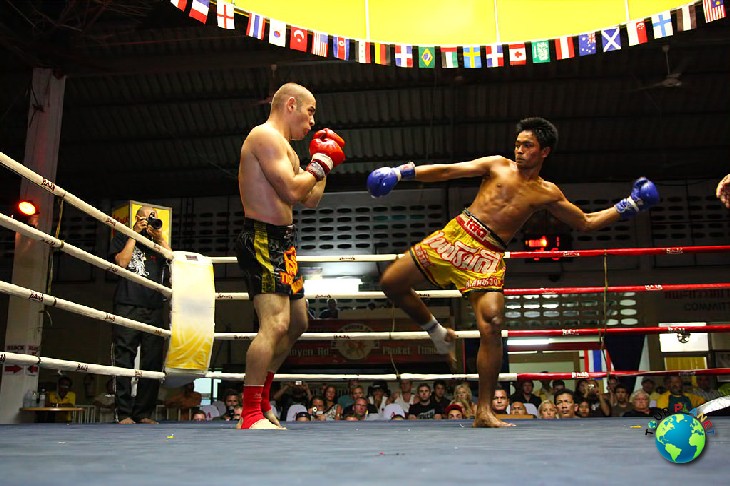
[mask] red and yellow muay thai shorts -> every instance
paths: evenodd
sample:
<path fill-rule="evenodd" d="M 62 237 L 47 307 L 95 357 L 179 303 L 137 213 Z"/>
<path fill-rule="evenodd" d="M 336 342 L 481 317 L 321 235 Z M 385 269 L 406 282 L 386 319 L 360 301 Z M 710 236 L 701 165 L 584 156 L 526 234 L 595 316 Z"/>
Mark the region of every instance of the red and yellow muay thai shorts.
<path fill-rule="evenodd" d="M 444 288 L 455 287 L 464 295 L 472 291 L 502 291 L 506 267 L 503 257 L 506 246 L 498 236 L 468 211 L 464 210 L 460 215 L 453 219 L 441 230 L 435 232 L 413 247 L 409 251 L 417 266 L 427 279 L 437 286 Z"/>

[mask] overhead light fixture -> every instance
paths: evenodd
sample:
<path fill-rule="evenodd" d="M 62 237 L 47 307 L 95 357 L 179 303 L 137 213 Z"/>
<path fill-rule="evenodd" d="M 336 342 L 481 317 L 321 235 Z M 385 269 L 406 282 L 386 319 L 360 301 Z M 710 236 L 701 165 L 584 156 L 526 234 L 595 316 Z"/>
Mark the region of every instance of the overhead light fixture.
<path fill-rule="evenodd" d="M 17 209 L 20 214 L 27 217 L 30 217 L 38 214 L 38 209 L 36 205 L 32 201 L 28 200 L 20 200 L 17 205 Z"/>
<path fill-rule="evenodd" d="M 508 346 L 516 346 L 535 347 L 546 346 L 550 344 L 550 339 L 546 338 L 510 338 L 506 341 Z"/>
<path fill-rule="evenodd" d="M 360 278 L 350 277 L 338 277 L 334 278 L 310 278 L 305 280 L 304 284 L 305 294 L 310 295 L 353 294 L 359 293 L 359 287 L 362 282 Z"/>

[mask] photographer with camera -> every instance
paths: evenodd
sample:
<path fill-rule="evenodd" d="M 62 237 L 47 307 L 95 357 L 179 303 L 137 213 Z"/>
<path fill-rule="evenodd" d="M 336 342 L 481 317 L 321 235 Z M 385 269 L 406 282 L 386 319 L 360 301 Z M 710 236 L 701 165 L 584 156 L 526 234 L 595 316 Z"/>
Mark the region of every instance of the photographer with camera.
<path fill-rule="evenodd" d="M 159 336 L 113 324 L 112 331 L 112 365 L 132 369 L 140 346 L 140 368 L 149 371 L 162 371 L 164 338 Z M 123 278 L 118 281 L 114 299 L 114 314 L 158 327 L 164 328 L 164 297 L 158 292 Z M 155 424 L 154 416 L 159 388 L 159 380 L 138 378 L 136 397 L 132 397 L 131 377 L 116 377 L 116 421 L 121 424 L 132 424 L 136 423 Z M 110 246 L 110 259 L 121 267 L 158 283 L 162 283 L 168 275 L 168 264 L 163 256 L 121 233 L 116 233 Z M 135 215 L 134 231 L 152 240 L 164 248 L 172 250 L 161 231 L 162 223 L 152 206 L 142 206 Z"/>

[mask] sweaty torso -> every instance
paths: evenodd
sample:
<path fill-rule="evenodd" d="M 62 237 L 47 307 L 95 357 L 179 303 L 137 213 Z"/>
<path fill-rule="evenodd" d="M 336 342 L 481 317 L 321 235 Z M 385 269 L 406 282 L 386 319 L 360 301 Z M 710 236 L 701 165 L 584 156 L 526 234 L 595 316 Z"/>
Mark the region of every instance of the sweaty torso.
<path fill-rule="evenodd" d="M 484 223 L 506 243 L 510 241 L 516 233 L 534 212 L 543 208 L 548 204 L 557 200 L 556 187 L 540 177 L 530 178 L 526 177 L 518 168 L 516 163 L 508 159 L 504 159 L 501 163 L 495 164 L 483 179 L 477 194 L 469 209 L 478 219 Z"/>
<path fill-rule="evenodd" d="M 274 146 L 285 152 L 291 164 L 292 171 L 295 175 L 300 169 L 299 158 L 289 143 L 282 135 L 267 124 L 263 124 L 254 128 L 245 139 L 242 147 L 238 175 L 239 192 L 244 211 L 245 217 L 280 226 L 293 224 L 293 213 L 292 206 L 281 198 L 266 175 L 263 164 L 275 162 L 257 154 L 270 154 L 275 151 L 269 150 Z"/>

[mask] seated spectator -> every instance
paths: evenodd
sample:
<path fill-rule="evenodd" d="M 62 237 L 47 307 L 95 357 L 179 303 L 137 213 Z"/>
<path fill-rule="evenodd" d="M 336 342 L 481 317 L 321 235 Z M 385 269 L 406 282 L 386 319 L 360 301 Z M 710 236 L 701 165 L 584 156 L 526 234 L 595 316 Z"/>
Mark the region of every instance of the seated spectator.
<path fill-rule="evenodd" d="M 454 393 L 454 397 L 451 404 L 458 403 L 462 408 L 465 419 L 473 419 L 476 413 L 477 405 L 473 400 L 473 397 L 471 389 L 468 383 L 462 383 L 455 386 Z"/>
<path fill-rule="evenodd" d="M 355 398 L 353 395 L 353 391 L 355 388 L 360 386 L 358 379 L 348 379 L 347 393 L 340 396 L 337 402 L 341 407 L 344 412 L 345 407 L 351 406 L 354 402 Z M 359 389 L 362 391 L 362 388 Z"/>
<path fill-rule="evenodd" d="M 356 385 L 352 390 L 351 394 L 354 399 L 353 405 L 344 408 L 342 413 L 346 415 L 350 415 L 354 413 L 354 406 L 357 399 L 362 398 L 366 401 L 366 407 L 368 414 L 372 414 L 377 415 L 379 411 L 376 407 L 368 402 L 364 395 L 364 391 L 361 385 Z"/>
<path fill-rule="evenodd" d="M 352 413 L 345 413 L 345 417 L 353 417 L 349 420 L 355 420 L 359 421 L 366 420 L 376 420 L 378 417 L 377 412 L 371 416 L 368 407 L 369 405 L 365 397 L 360 397 L 355 400 L 352 409 Z"/>
<path fill-rule="evenodd" d="M 517 402 L 528 403 L 532 403 L 536 408 L 540 405 L 541 401 L 539 397 L 533 394 L 534 384 L 532 380 L 522 380 L 517 383 L 516 387 L 517 391 L 509 397 L 511 403 Z"/>
<path fill-rule="evenodd" d="M 199 409 L 192 409 L 192 418 L 191 420 L 195 422 L 206 422 L 207 418 L 205 412 Z"/>
<path fill-rule="evenodd" d="M 281 416 L 286 417 L 288 422 L 291 415 L 288 411 L 290 407 L 296 404 L 302 405 L 306 411 L 312 397 L 312 394 L 307 383 L 300 381 L 284 383 L 280 389 L 275 395 L 275 399 L 280 408 Z M 291 420 L 294 420 L 293 415 Z"/>
<path fill-rule="evenodd" d="M 697 386 L 692 389 L 692 393 L 700 397 L 706 401 L 713 400 L 722 396 L 722 395 L 718 390 L 713 388 L 712 383 L 713 377 L 706 375 L 699 375 L 695 377 Z"/>
<path fill-rule="evenodd" d="M 106 391 L 95 396 L 93 400 L 92 404 L 98 408 L 100 413 L 99 417 L 101 422 L 110 422 L 114 421 L 114 415 L 116 400 L 114 389 L 114 377 L 108 379 L 106 383 Z"/>
<path fill-rule="evenodd" d="M 606 393 L 602 393 L 598 383 L 594 380 L 579 380 L 578 384 L 579 388 L 575 395 L 575 403 L 579 403 L 583 398 L 587 399 L 591 411 L 590 415 L 594 417 L 598 416 L 602 416 L 606 417 L 611 416 L 611 408 L 607 400 L 612 396 L 616 397 L 612 392 Z"/>
<path fill-rule="evenodd" d="M 407 414 L 411 405 L 415 403 L 418 399 L 417 395 L 412 393 L 412 381 L 407 379 L 399 379 L 399 391 L 394 391 L 389 398 L 389 403 L 396 403 L 400 405 Z"/>
<path fill-rule="evenodd" d="M 632 406 L 629 400 L 629 395 L 627 387 L 621 383 L 618 383 L 614 388 L 614 392 L 616 403 L 611 406 L 611 417 L 619 417 L 623 416 L 625 412 L 631 410 Z"/>
<path fill-rule="evenodd" d="M 582 397 L 578 399 L 577 415 L 581 418 L 586 418 L 595 417 L 591 409 L 591 405 L 589 401 L 586 397 Z"/>
<path fill-rule="evenodd" d="M 544 380 L 539 380 L 541 384 L 541 388 L 533 393 L 541 400 L 541 403 L 547 401 L 552 402 L 553 396 L 553 390 L 551 386 L 551 383 L 549 379 L 542 379 Z M 547 371 L 543 371 L 540 373 L 548 373 Z"/>
<path fill-rule="evenodd" d="M 339 314 L 339 310 L 337 307 L 337 301 L 331 297 L 327 302 L 327 309 L 321 312 L 319 317 L 322 319 L 330 318 L 337 319 Z"/>
<path fill-rule="evenodd" d="M 555 393 L 556 393 L 565 389 L 565 384 L 563 380 L 557 379 L 559 380 L 553 380 L 552 383 L 552 391 L 553 398 L 549 401 L 553 402 Z"/>
<path fill-rule="evenodd" d="M 284 419 L 288 422 L 292 422 L 295 421 L 298 414 L 303 412 L 308 413 L 305 405 L 298 403 L 291 405 L 287 410 L 286 418 Z"/>
<path fill-rule="evenodd" d="M 448 405 L 444 411 L 447 419 L 455 420 L 459 420 L 464 419 L 463 409 L 461 405 L 457 403 L 453 403 Z"/>
<path fill-rule="evenodd" d="M 202 399 L 202 395 L 194 390 L 194 382 L 190 382 L 183 386 L 181 392 L 180 392 L 165 400 L 164 404 L 168 409 L 177 408 L 180 412 L 180 420 L 190 421 L 192 417 L 192 410 L 197 408 L 201 405 Z"/>
<path fill-rule="evenodd" d="M 307 422 L 311 421 L 311 417 L 309 413 L 305 411 L 306 412 L 299 412 L 296 414 L 295 421 L 298 422 Z"/>
<path fill-rule="evenodd" d="M 209 405 L 204 405 L 198 408 L 206 415 L 206 421 L 211 421 L 215 419 L 220 419 L 221 417 L 218 407 L 215 405 L 211 404 Z M 235 413 L 233 415 L 235 418 Z"/>
<path fill-rule="evenodd" d="M 225 409 L 225 412 L 219 417 L 221 420 L 228 421 L 234 420 L 235 410 L 236 406 L 241 406 L 239 395 L 234 389 L 229 389 L 224 392 L 224 397 L 223 401 Z"/>
<path fill-rule="evenodd" d="M 646 393 L 643 389 L 640 389 L 631 394 L 629 401 L 633 407 L 622 415 L 624 417 L 652 417 L 661 410 L 655 407 L 650 407 L 650 395 Z"/>
<path fill-rule="evenodd" d="M 401 420 L 406 418 L 406 414 L 402 407 L 398 404 L 394 404 L 390 404 L 385 407 L 383 414 L 382 419 L 387 420 L 393 420 L 398 418 L 399 416 Z"/>
<path fill-rule="evenodd" d="M 642 390 L 648 394 L 650 398 L 650 407 L 656 407 L 656 401 L 661 394 L 657 393 L 656 389 L 655 381 L 649 377 L 644 377 L 641 382 Z"/>
<path fill-rule="evenodd" d="M 528 415 L 528 413 L 525 407 L 525 403 L 518 401 L 514 401 L 516 402 L 512 402 L 510 406 L 510 410 L 509 414 L 512 415 Z"/>
<path fill-rule="evenodd" d="M 431 396 L 431 400 L 438 405 L 444 410 L 450 404 L 451 400 L 446 397 L 446 382 L 442 379 L 436 379 L 433 384 L 433 392 Z"/>
<path fill-rule="evenodd" d="M 543 401 L 538 408 L 538 412 L 537 417 L 541 419 L 557 419 L 557 408 L 552 401 Z"/>
<path fill-rule="evenodd" d="M 369 404 L 372 405 L 376 412 L 381 418 L 388 401 L 388 393 L 387 384 L 382 381 L 376 381 L 369 389 L 370 392 L 368 398 Z"/>
<path fill-rule="evenodd" d="M 55 407 L 74 407 L 76 404 L 76 394 L 70 390 L 73 381 L 67 376 L 63 375 L 58 378 L 56 391 L 50 391 L 46 398 L 46 406 Z M 53 418 L 57 422 L 70 422 L 72 419 L 72 412 L 64 412 L 62 413 L 55 413 Z"/>
<path fill-rule="evenodd" d="M 496 414 L 509 414 L 509 410 L 510 400 L 508 396 L 506 391 L 498 385 L 494 392 L 491 403 L 492 409 Z"/>
<path fill-rule="evenodd" d="M 682 377 L 677 375 L 669 376 L 669 390 L 658 398 L 657 403 L 657 407 L 661 409 L 667 408 L 670 413 L 687 412 L 706 402 L 704 399 L 691 393 L 685 393 L 683 390 L 683 384 Z"/>
<path fill-rule="evenodd" d="M 577 406 L 574 400 L 574 395 L 572 391 L 568 389 L 564 389 L 555 393 L 554 399 L 559 419 L 568 419 L 579 418 L 576 416 Z"/>
<path fill-rule="evenodd" d="M 324 411 L 324 399 L 320 396 L 313 397 L 311 402 L 311 406 L 308 410 L 308 412 L 312 421 L 326 421 L 327 417 Z"/>
<path fill-rule="evenodd" d="M 431 390 L 428 384 L 423 383 L 417 388 L 418 401 L 409 407 L 408 418 L 410 420 L 423 419 L 434 419 L 438 420 L 442 419 L 443 411 L 440 406 L 431 401 Z"/>
<path fill-rule="evenodd" d="M 325 387 L 324 394 L 324 405 L 323 407 L 326 420 L 342 420 L 342 406 L 337 403 L 336 398 L 336 389 L 333 385 L 329 385 Z"/>

